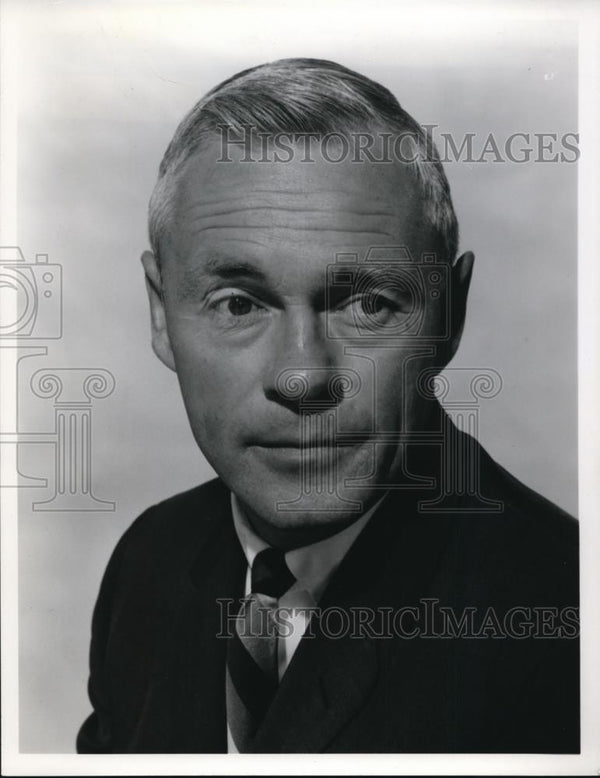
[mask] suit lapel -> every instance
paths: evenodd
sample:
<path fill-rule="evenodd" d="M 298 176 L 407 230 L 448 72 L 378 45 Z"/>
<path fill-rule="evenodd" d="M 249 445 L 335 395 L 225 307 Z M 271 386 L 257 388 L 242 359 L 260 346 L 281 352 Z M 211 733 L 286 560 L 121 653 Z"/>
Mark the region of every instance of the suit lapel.
<path fill-rule="evenodd" d="M 173 678 L 182 678 L 182 686 L 174 692 L 172 718 L 183 727 L 177 737 L 179 752 L 217 752 L 226 750 L 225 673 L 226 640 L 217 637 L 222 625 L 219 598 L 239 599 L 242 595 L 246 561 L 233 526 L 227 489 L 212 505 L 199 506 L 198 511 L 210 517 L 204 541 L 183 590 L 179 606 L 180 622 L 174 633 L 175 658 L 187 669 L 173 668 Z M 312 637 L 303 637 L 251 749 L 256 753 L 299 752 L 322 752 L 365 705 L 377 682 L 381 651 L 389 650 L 391 641 L 347 636 L 334 640 L 311 622 Z M 450 517 L 420 515 L 417 506 L 423 494 L 392 490 L 342 561 L 320 603 L 321 609 L 364 607 L 373 608 L 416 604 L 431 592 L 431 583 L 440 571 L 451 530 Z"/>
<path fill-rule="evenodd" d="M 377 658 L 375 648 L 370 641 L 357 641 L 347 637 L 333 641 L 317 633 L 314 638 L 303 638 L 255 740 L 252 751 L 256 753 L 282 753 L 296 752 L 313 753 L 323 751 L 328 743 L 340 730 L 352 715 L 361 709 L 375 682 L 377 674 Z"/>
<path fill-rule="evenodd" d="M 229 493 L 224 490 L 223 499 L 210 506 L 199 506 L 199 522 L 208 516 L 207 529 L 203 543 L 198 551 L 192 568 L 184 572 L 177 603 L 178 616 L 170 640 L 171 644 L 173 691 L 171 709 L 172 734 L 174 750 L 182 753 L 197 752 L 226 752 L 225 671 L 226 639 L 218 636 L 221 631 L 226 604 L 220 605 L 219 601 L 238 601 L 242 595 L 246 561 L 234 531 L 229 504 Z"/>
<path fill-rule="evenodd" d="M 377 683 L 383 650 L 403 650 L 396 640 L 348 635 L 334 640 L 312 622 L 309 629 L 315 636 L 302 639 L 286 673 L 276 697 L 255 740 L 253 752 L 322 752 L 352 718 L 363 709 Z M 320 604 L 321 611 L 340 609 L 347 614 L 353 608 L 397 608 L 404 604 L 416 605 L 420 599 L 431 594 L 433 581 L 442 579 L 448 544 L 452 531 L 452 523 L 449 517 L 419 515 L 416 502 L 421 495 L 408 495 L 404 492 L 391 492 L 349 551 L 329 585 Z"/>

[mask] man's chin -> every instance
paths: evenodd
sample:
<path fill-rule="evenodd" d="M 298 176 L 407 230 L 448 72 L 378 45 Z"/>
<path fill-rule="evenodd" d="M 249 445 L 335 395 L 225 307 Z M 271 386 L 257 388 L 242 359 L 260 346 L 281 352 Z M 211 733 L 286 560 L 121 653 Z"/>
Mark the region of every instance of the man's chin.
<path fill-rule="evenodd" d="M 384 493 L 365 493 L 361 490 L 345 488 L 344 493 L 339 492 L 314 494 L 304 493 L 298 488 L 294 490 L 287 490 L 283 488 L 273 489 L 266 485 L 263 490 L 235 491 L 254 524 L 257 520 L 262 526 L 269 526 L 279 531 L 304 529 L 308 530 L 313 529 L 318 530 L 327 527 L 330 533 L 349 525 L 360 518 Z"/>
<path fill-rule="evenodd" d="M 242 466 L 232 468 L 233 458 L 226 463 L 228 467 L 221 470 L 221 476 L 246 509 L 250 517 L 266 528 L 271 527 L 279 532 L 315 528 L 329 528 L 329 534 L 337 528 L 342 528 L 359 519 L 385 493 L 372 484 L 355 485 L 378 469 L 373 461 L 372 447 L 364 446 L 338 452 L 337 467 L 328 467 L 321 462 L 309 461 L 302 467 L 296 451 L 284 452 L 252 447 L 246 449 Z"/>

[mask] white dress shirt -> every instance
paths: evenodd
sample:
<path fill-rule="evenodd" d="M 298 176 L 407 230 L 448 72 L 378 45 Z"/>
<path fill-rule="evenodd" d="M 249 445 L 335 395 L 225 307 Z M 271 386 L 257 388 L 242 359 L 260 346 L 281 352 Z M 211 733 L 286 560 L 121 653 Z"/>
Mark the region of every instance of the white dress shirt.
<path fill-rule="evenodd" d="M 280 681 L 285 672 L 309 623 L 312 614 L 311 610 L 316 607 L 330 579 L 344 557 L 383 499 L 385 495 L 374 506 L 357 520 L 339 532 L 315 543 L 286 552 L 285 560 L 296 581 L 292 587 L 278 600 L 277 607 L 285 610 L 285 620 L 292 628 L 285 631 L 290 633 L 280 636 L 278 643 L 278 668 Z M 245 587 L 245 596 L 251 593 L 251 567 L 257 554 L 269 546 L 253 529 L 237 497 L 231 493 L 231 505 L 235 529 L 248 563 Z M 237 750 L 228 728 L 228 753 L 237 753 Z"/>

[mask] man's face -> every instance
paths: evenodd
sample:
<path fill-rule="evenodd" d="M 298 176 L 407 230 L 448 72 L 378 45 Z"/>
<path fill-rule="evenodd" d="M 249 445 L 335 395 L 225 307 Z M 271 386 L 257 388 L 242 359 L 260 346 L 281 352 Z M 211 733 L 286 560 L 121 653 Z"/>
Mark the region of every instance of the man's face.
<path fill-rule="evenodd" d="M 292 161 L 243 163 L 232 151 L 233 163 L 218 162 L 218 143 L 192 158 L 183 174 L 173 220 L 161 246 L 161 281 L 149 255 L 144 259 L 149 276 L 162 286 L 162 301 L 153 295 L 154 347 L 163 361 L 176 369 L 193 433 L 207 460 L 248 510 L 273 528 L 338 527 L 356 518 L 381 496 L 402 465 L 403 449 L 396 434 L 424 429 L 429 406 L 417 388 L 417 377 L 425 366 L 438 364 L 432 342 L 423 338 L 443 329 L 444 272 L 436 276 L 438 292 L 431 295 L 431 273 L 421 273 L 422 254 L 436 251 L 437 245 L 422 217 L 422 203 L 409 172 L 392 165 Z M 394 248 L 383 263 L 364 260 L 372 246 Z M 393 247 L 407 247 L 414 261 L 408 261 Z"/>

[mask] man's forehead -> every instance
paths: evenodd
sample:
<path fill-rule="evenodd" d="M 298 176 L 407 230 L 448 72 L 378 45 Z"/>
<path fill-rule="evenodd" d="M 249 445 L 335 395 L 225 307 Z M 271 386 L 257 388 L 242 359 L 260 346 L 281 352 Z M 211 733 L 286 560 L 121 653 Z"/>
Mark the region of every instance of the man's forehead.
<path fill-rule="evenodd" d="M 376 163 L 346 158 L 336 163 L 317 157 L 307 160 L 300 154 L 295 155 L 288 161 L 278 161 L 268 154 L 265 158 L 259 155 L 248 157 L 243 149 L 235 147 L 225 158 L 217 140 L 208 140 L 204 147 L 189 158 L 180 173 L 179 200 L 185 202 L 193 199 L 210 203 L 212 198 L 234 199 L 242 193 L 246 196 L 252 191 L 254 201 L 259 202 L 270 197 L 284 197 L 297 201 L 298 206 L 314 197 L 330 198 L 332 203 L 359 203 L 366 209 L 388 205 L 390 209 L 413 202 L 421 203 L 421 193 L 413 172 L 408 166 L 394 162 Z"/>
<path fill-rule="evenodd" d="M 167 244 L 180 261 L 204 265 L 210 257 L 242 256 L 253 263 L 281 264 L 284 260 L 295 261 L 308 267 L 317 261 L 322 265 L 335 259 L 337 253 L 343 252 L 364 255 L 372 245 L 407 245 L 416 253 L 435 250 L 436 237 L 424 217 L 422 198 L 411 173 L 388 166 L 379 167 L 371 163 L 345 163 L 336 165 L 320 160 L 309 164 L 296 160 L 289 163 L 265 162 L 243 162 L 243 153 L 231 154 L 231 162 L 219 161 L 218 150 L 213 143 L 210 150 L 196 153 L 182 171 L 170 229 L 167 230 Z"/>

